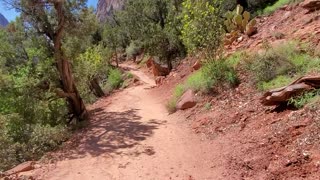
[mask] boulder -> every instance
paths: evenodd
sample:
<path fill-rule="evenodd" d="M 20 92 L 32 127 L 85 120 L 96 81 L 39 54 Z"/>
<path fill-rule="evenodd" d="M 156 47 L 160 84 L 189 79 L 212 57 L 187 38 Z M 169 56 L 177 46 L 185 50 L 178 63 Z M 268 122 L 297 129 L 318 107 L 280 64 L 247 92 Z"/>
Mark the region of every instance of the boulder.
<path fill-rule="evenodd" d="M 160 76 L 167 76 L 170 72 L 170 70 L 168 69 L 169 68 L 162 65 L 159 63 L 158 63 L 153 59 L 151 59 L 149 63 L 151 63 L 152 70 L 153 74 L 155 77 Z"/>
<path fill-rule="evenodd" d="M 34 169 L 34 162 L 32 161 L 28 161 L 26 162 L 25 162 L 5 172 L 5 175 L 10 176 L 10 175 L 19 173 L 29 171 Z"/>
<path fill-rule="evenodd" d="M 280 105 L 284 103 L 288 102 L 289 99 L 293 97 L 299 96 L 301 93 L 310 91 L 315 89 L 319 89 L 320 87 L 320 76 L 307 76 L 299 78 L 290 84 L 284 87 L 279 88 L 271 90 L 263 94 L 263 95 L 260 99 L 261 103 L 266 106 L 269 106 Z"/>
<path fill-rule="evenodd" d="M 198 59 L 192 67 L 194 71 L 199 70 L 202 66 L 200 59 L 199 61 Z"/>
<path fill-rule="evenodd" d="M 153 60 L 151 56 L 146 62 L 147 68 L 151 68 L 152 66 L 152 62 Z"/>
<path fill-rule="evenodd" d="M 306 9 L 309 11 L 307 12 L 313 12 L 311 11 L 319 10 L 320 8 L 320 0 L 304 0 L 306 1 L 302 2 L 301 6 Z"/>
<path fill-rule="evenodd" d="M 187 90 L 178 101 L 176 107 L 177 108 L 175 109 L 182 110 L 188 109 L 193 107 L 197 104 L 195 95 L 193 91 L 191 90 Z"/>

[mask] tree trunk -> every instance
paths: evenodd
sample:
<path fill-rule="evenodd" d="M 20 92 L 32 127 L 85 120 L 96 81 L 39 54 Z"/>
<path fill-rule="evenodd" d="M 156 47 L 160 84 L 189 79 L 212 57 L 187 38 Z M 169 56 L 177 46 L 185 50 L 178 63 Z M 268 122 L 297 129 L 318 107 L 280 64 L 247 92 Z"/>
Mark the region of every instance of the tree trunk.
<path fill-rule="evenodd" d="M 75 85 L 74 79 L 73 79 L 70 66 L 70 63 L 62 57 L 59 59 L 55 59 L 58 61 L 57 66 L 62 84 L 62 88 L 65 95 L 64 97 L 65 97 L 68 103 L 69 113 L 72 114 L 80 121 L 84 120 L 88 118 L 88 113 L 85 106 L 83 101 Z"/>
<path fill-rule="evenodd" d="M 100 86 L 97 78 L 93 78 L 90 82 L 90 88 L 93 92 L 96 97 L 101 97 L 105 96 L 105 94 Z"/>
<path fill-rule="evenodd" d="M 172 70 L 172 63 L 170 59 L 169 58 L 165 61 L 167 61 L 167 64 L 169 72 Z"/>
<path fill-rule="evenodd" d="M 62 46 L 61 41 L 62 43 L 63 32 L 65 24 L 65 17 L 63 7 L 63 2 L 65 1 L 56 1 L 55 3 L 54 1 L 54 6 L 57 12 L 57 15 L 59 20 L 58 25 L 53 37 L 54 51 L 54 58 L 57 63 L 57 67 L 61 81 L 62 85 L 62 89 L 64 93 L 64 98 L 65 96 L 68 103 L 69 111 L 70 115 L 71 114 L 80 121 L 84 120 L 88 118 L 88 113 L 86 109 L 85 105 L 76 87 L 74 80 L 72 76 L 72 73 L 69 61 L 66 59 L 63 53 Z"/>

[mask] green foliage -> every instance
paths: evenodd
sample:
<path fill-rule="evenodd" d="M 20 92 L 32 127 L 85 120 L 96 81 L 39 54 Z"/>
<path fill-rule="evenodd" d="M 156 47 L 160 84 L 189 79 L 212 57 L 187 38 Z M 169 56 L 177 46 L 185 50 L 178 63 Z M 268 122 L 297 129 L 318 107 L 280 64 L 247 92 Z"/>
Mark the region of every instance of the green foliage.
<path fill-rule="evenodd" d="M 290 60 L 286 54 L 283 54 L 276 51 L 278 50 L 268 49 L 264 54 L 258 55 L 254 57 L 254 61 L 250 66 L 251 70 L 254 72 L 257 82 L 265 81 L 269 81 L 275 78 L 280 75 L 283 75 L 288 74 L 293 71 L 294 71 L 294 65 Z"/>
<path fill-rule="evenodd" d="M 226 58 L 226 60 L 225 60 L 227 65 L 231 67 L 235 68 L 239 65 L 241 61 L 247 57 L 247 56 L 246 52 L 243 52 L 239 51 L 234 53 L 233 54 Z"/>
<path fill-rule="evenodd" d="M 169 112 L 170 113 L 174 113 L 176 110 L 176 106 L 177 102 L 184 93 L 187 90 L 185 85 L 179 84 L 174 88 L 173 93 L 173 97 L 167 102 L 166 107 Z"/>
<path fill-rule="evenodd" d="M 120 87 L 123 82 L 122 75 L 121 71 L 117 69 L 110 69 L 107 80 L 107 83 L 108 85 L 111 89 L 112 90 Z"/>
<path fill-rule="evenodd" d="M 289 76 L 281 75 L 279 76 L 278 76 L 270 81 L 266 82 L 262 82 L 258 84 L 258 89 L 263 91 L 281 87 L 285 86 L 289 84 L 293 81 L 293 78 L 287 77 Z"/>
<path fill-rule="evenodd" d="M 141 47 L 138 42 L 134 42 L 134 41 L 130 43 L 130 44 L 126 49 L 126 51 L 127 57 L 132 58 L 138 55 L 141 50 Z"/>
<path fill-rule="evenodd" d="M 166 107 L 168 111 L 170 114 L 176 112 L 177 108 L 176 110 L 177 99 L 172 98 L 170 99 L 169 100 L 166 105 Z"/>
<path fill-rule="evenodd" d="M 319 72 L 320 64 L 320 58 L 316 58 L 304 53 L 304 51 L 298 48 L 300 46 L 295 42 L 287 42 L 275 47 L 268 47 L 264 53 L 257 54 L 250 56 L 246 59 L 249 70 L 252 72 L 259 89 L 264 90 L 280 87 L 284 85 L 294 78 L 301 75 L 312 72 Z"/>
<path fill-rule="evenodd" d="M 72 60 L 80 54 L 85 52 L 87 49 L 91 47 L 94 42 L 95 41 L 93 36 L 95 33 L 99 33 L 99 24 L 93 9 L 92 8 L 88 8 L 88 9 L 81 11 L 77 17 L 78 21 L 76 22 L 75 23 L 76 28 L 72 28 L 72 29 L 66 32 L 66 35 L 64 39 L 63 47 L 64 51 L 68 58 Z"/>
<path fill-rule="evenodd" d="M 314 101 L 316 99 L 320 96 L 320 90 L 318 89 L 319 90 L 314 90 L 310 92 L 306 92 L 299 96 L 291 98 L 288 103 L 289 104 L 290 104 L 299 109 L 300 108 L 304 107 L 307 104 Z"/>
<path fill-rule="evenodd" d="M 95 101 L 96 99 L 90 88 L 90 82 L 93 78 L 104 79 L 107 77 L 108 69 L 109 71 L 108 57 L 106 57 L 103 53 L 109 52 L 108 51 L 108 49 L 104 49 L 100 46 L 92 46 L 94 47 L 87 48 L 87 50 L 83 53 L 79 54 L 77 58 L 74 60 L 74 64 L 73 65 L 75 82 L 77 83 L 79 91 L 81 95 L 86 102 L 91 103 Z"/>
<path fill-rule="evenodd" d="M 36 125 L 25 124 L 21 118 L 16 115 L 12 116 L 0 116 L 0 122 L 4 123 L 4 125 L 0 126 L 2 130 L 0 130 L 0 171 L 2 171 L 11 168 L 15 165 L 27 160 L 33 160 L 38 158 L 42 156 L 45 152 L 53 150 L 57 148 L 63 142 L 69 137 L 69 133 L 67 129 L 61 125 L 53 127 L 46 125 L 34 124 Z M 20 136 L 11 136 L 14 134 Z"/>
<path fill-rule="evenodd" d="M 211 103 L 207 103 L 204 105 L 204 109 L 208 111 L 212 109 L 212 104 Z"/>
<path fill-rule="evenodd" d="M 176 99 L 177 99 L 181 97 L 184 93 L 186 90 L 186 86 L 179 84 L 174 88 L 173 95 Z"/>
<path fill-rule="evenodd" d="M 38 124 L 33 127 L 33 130 L 30 136 L 30 140 L 28 142 L 28 146 L 32 146 L 30 148 L 33 154 L 36 154 L 37 156 L 41 156 L 44 152 L 51 151 L 57 148 L 60 144 L 68 139 L 69 133 L 66 128 L 60 125 L 58 126 L 52 127 L 48 125 L 42 125 Z"/>
<path fill-rule="evenodd" d="M 133 42 L 139 42 L 139 46 L 143 47 L 144 52 L 152 56 L 157 56 L 162 61 L 167 63 L 170 69 L 171 65 L 171 61 L 177 57 L 184 56 L 184 47 L 179 37 L 180 35 L 180 22 L 176 17 L 180 11 L 179 7 L 180 1 L 164 0 L 130 0 L 126 1 L 124 10 L 117 12 L 115 16 L 116 24 L 109 23 L 108 25 L 118 29 L 115 31 L 109 31 L 109 36 L 120 37 L 127 37 L 121 44 L 118 43 L 117 47 L 130 47 L 127 49 L 133 52 L 134 47 L 128 43 Z"/>
<path fill-rule="evenodd" d="M 301 2 L 301 0 L 279 0 L 277 1 L 273 4 L 269 5 L 266 7 L 261 11 L 258 13 L 268 15 L 273 13 L 274 12 L 278 9 L 287 4 Z"/>
<path fill-rule="evenodd" d="M 197 92 L 199 91 L 202 92 L 208 93 L 211 89 L 214 84 L 214 81 L 212 81 L 212 78 L 208 77 L 206 77 L 206 75 L 203 70 L 196 72 L 190 76 L 188 78 L 185 83 L 185 88 L 187 89 L 189 88 Z"/>
<path fill-rule="evenodd" d="M 227 86 L 232 87 L 238 84 L 239 82 L 235 71 L 232 67 L 227 64 L 225 60 L 219 60 L 215 61 L 210 61 L 206 64 L 198 71 L 189 76 L 186 81 L 182 84 L 178 84 L 174 89 L 172 98 L 168 101 L 167 106 L 168 111 L 172 113 L 175 109 L 176 104 L 179 99 L 184 93 L 186 90 L 190 89 L 196 92 L 209 93 L 214 87 L 219 86 Z"/>
<path fill-rule="evenodd" d="M 209 82 L 214 83 L 210 86 L 228 86 L 232 87 L 236 86 L 239 82 L 236 72 L 233 67 L 228 66 L 228 65 L 225 60 L 221 59 L 222 60 L 213 61 L 209 61 L 209 63 L 203 67 L 203 77 L 209 79 L 209 81 L 207 80 Z"/>
<path fill-rule="evenodd" d="M 46 12 L 39 14 L 35 11 L 31 13 L 34 18 L 30 18 L 30 14 L 18 18 L 5 29 L 0 28 L 0 38 L 1 42 L 0 49 L 0 172 L 9 168 L 26 160 L 35 160 L 47 151 L 54 150 L 70 136 L 66 127 L 66 123 L 69 117 L 65 99 L 58 97 L 55 92 L 61 87 L 60 77 L 54 61 L 52 42 L 48 34 L 39 34 L 39 28 L 42 31 L 52 28 L 56 28 L 57 17 L 52 8 L 54 6 L 47 6 Z M 87 85 L 85 80 L 100 73 L 100 70 L 103 69 L 104 55 L 99 47 L 92 47 L 93 39 L 92 34 L 96 32 L 98 26 L 93 9 L 82 8 L 84 4 L 75 1 L 66 4 L 66 25 L 63 40 L 62 38 L 63 52 L 74 67 L 73 71 L 78 82 Z M 27 1 L 23 1 L 27 4 L 19 3 L 14 4 L 24 9 L 23 13 L 27 13 L 30 7 Z M 41 27 L 47 19 L 46 29 Z M 68 8 L 72 8 L 72 12 L 67 12 Z M 82 94 L 84 90 L 80 90 Z"/>
<path fill-rule="evenodd" d="M 193 0 L 186 0 L 183 2 L 182 21 L 183 25 L 182 30 L 182 39 L 185 45 L 190 53 L 197 51 L 197 50 L 204 51 L 207 57 L 211 58 L 215 58 L 220 53 L 221 47 L 221 42 L 223 31 L 222 8 L 220 0 L 214 0 L 210 1 L 202 0 L 197 1 Z"/>

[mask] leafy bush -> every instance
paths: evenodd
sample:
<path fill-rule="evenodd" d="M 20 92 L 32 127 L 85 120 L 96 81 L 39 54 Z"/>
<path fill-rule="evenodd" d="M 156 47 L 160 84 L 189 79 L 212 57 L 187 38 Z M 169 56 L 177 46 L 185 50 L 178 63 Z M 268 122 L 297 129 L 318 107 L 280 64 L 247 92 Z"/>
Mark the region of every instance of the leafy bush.
<path fill-rule="evenodd" d="M 238 66 L 241 61 L 242 60 L 246 58 L 247 58 L 248 55 L 244 52 L 238 51 L 240 52 L 236 52 L 234 53 L 230 56 L 226 58 L 226 62 L 228 66 L 235 68 Z"/>
<path fill-rule="evenodd" d="M 120 87 L 123 81 L 122 76 L 122 74 L 120 70 L 118 69 L 110 69 L 109 73 L 108 74 L 107 83 L 108 85 L 111 89 L 112 90 Z"/>
<path fill-rule="evenodd" d="M 213 61 L 209 61 L 203 68 L 203 74 L 204 78 L 208 78 L 207 82 L 211 81 L 212 85 L 210 83 L 211 87 L 213 86 L 225 86 L 223 85 L 232 86 L 230 87 L 236 86 L 239 82 L 239 80 L 235 71 L 234 68 L 230 67 L 226 62 L 226 61 L 222 59 L 222 60 Z"/>
<path fill-rule="evenodd" d="M 33 131 L 31 134 L 30 139 L 28 143 L 28 146 L 30 146 L 32 153 L 38 156 L 40 156 L 45 152 L 53 150 L 57 148 L 62 142 L 66 141 L 69 136 L 69 133 L 66 128 L 60 125 L 58 126 L 52 127 L 48 125 L 42 125 L 38 124 L 33 127 Z"/>
<path fill-rule="evenodd" d="M 39 62 L 36 67 L 29 63 L 19 66 L 14 70 L 4 72 L 2 76 L 3 82 L 5 85 L 0 87 L 0 171 L 5 170 L 13 166 L 26 160 L 36 159 L 49 149 L 56 148 L 59 144 L 67 138 L 66 134 L 62 132 L 62 128 L 64 132 L 68 131 L 64 128 L 67 118 L 67 111 L 66 102 L 62 99 L 59 98 L 50 90 L 56 87 L 56 79 L 52 78 L 52 67 L 46 64 L 52 64 L 51 60 Z M 45 134 L 38 136 L 47 140 L 50 148 L 45 145 L 36 143 L 36 135 L 41 130 L 46 131 L 50 131 Z M 32 151 L 37 148 L 37 152 Z M 58 128 L 60 130 L 56 132 Z"/>
<path fill-rule="evenodd" d="M 138 55 L 141 50 L 141 46 L 140 43 L 133 41 L 132 41 L 128 47 L 127 46 L 126 51 L 127 57 L 132 58 Z"/>
<path fill-rule="evenodd" d="M 279 75 L 284 75 L 289 73 L 289 72 L 294 70 L 294 65 L 290 60 L 287 55 L 279 53 L 275 50 L 271 49 L 265 52 L 265 54 L 257 55 L 254 57 L 254 61 L 250 66 L 251 70 L 254 72 L 257 82 L 264 81 L 269 81 L 275 78 Z"/>
<path fill-rule="evenodd" d="M 258 85 L 258 89 L 263 91 L 272 89 L 277 88 L 288 85 L 289 84 L 293 81 L 293 80 L 294 79 L 287 76 L 281 75 L 279 76 L 278 76 L 272 80 L 267 82 L 263 82 L 259 84 Z"/>
<path fill-rule="evenodd" d="M 301 96 L 294 97 L 289 100 L 288 104 L 292 104 L 293 106 L 297 108 L 301 108 L 305 106 L 307 104 L 313 101 L 313 100 L 318 98 L 319 95 L 320 97 L 320 90 L 318 89 L 319 90 L 314 90 L 310 92 L 303 93 Z"/>
<path fill-rule="evenodd" d="M 166 105 L 166 107 L 169 113 L 173 113 L 176 112 L 177 109 L 176 108 L 177 100 L 179 100 L 175 98 L 171 98 L 171 100 L 170 98 Z"/>
<path fill-rule="evenodd" d="M 191 0 L 184 0 L 183 4 L 182 19 L 183 26 L 182 29 L 182 39 L 190 54 L 198 50 L 205 52 L 207 57 L 214 58 L 219 54 L 221 46 L 221 42 L 223 33 L 223 25 L 222 12 L 223 14 L 222 1 L 220 0 L 215 0 L 211 1 L 201 0 L 197 1 Z"/>
<path fill-rule="evenodd" d="M 225 60 L 218 60 L 216 61 L 211 61 L 203 66 L 200 70 L 189 76 L 185 82 L 176 86 L 173 92 L 173 96 L 172 97 L 167 104 L 167 108 L 169 112 L 174 112 L 175 110 L 176 103 L 186 90 L 191 89 L 196 92 L 208 93 L 216 86 L 234 86 L 238 84 L 238 79 L 235 70 L 227 64 Z"/>
<path fill-rule="evenodd" d="M 74 74 L 75 80 L 77 84 L 77 87 L 79 91 L 82 98 L 88 103 L 93 103 L 96 99 L 96 97 L 92 91 L 90 87 L 90 81 L 96 78 L 100 80 L 106 79 L 109 67 L 108 63 L 108 59 L 103 58 L 105 57 L 110 58 L 109 56 L 104 53 L 108 53 L 108 49 L 105 49 L 100 46 L 94 46 L 89 48 L 83 53 L 79 54 L 73 64 Z"/>
<path fill-rule="evenodd" d="M 16 165 L 24 161 L 30 160 L 34 160 L 41 157 L 45 152 L 56 149 L 61 143 L 67 140 L 69 136 L 69 132 L 64 126 L 60 125 L 53 127 L 49 125 L 33 124 L 26 124 L 18 114 L 14 115 L 0 116 L 0 156 L 0 171 L 3 171 Z"/>
<path fill-rule="evenodd" d="M 320 58 L 313 57 L 305 53 L 303 49 L 301 52 L 301 50 L 296 42 L 287 42 L 286 44 L 282 44 L 271 48 L 267 48 L 265 52 L 260 54 L 255 54 L 250 56 L 246 59 L 249 70 L 251 71 L 254 77 L 255 81 L 257 85 L 260 90 L 267 90 L 271 88 L 275 88 L 283 86 L 288 83 L 297 76 L 312 72 L 320 72 Z"/>

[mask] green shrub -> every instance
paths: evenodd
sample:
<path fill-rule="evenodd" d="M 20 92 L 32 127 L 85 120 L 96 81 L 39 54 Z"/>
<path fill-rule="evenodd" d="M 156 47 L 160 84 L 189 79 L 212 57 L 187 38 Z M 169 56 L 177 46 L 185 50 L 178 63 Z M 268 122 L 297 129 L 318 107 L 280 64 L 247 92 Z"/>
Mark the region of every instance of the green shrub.
<path fill-rule="evenodd" d="M 140 43 L 132 41 L 126 49 L 126 51 L 127 57 L 132 58 L 138 55 L 141 49 L 141 47 Z"/>
<path fill-rule="evenodd" d="M 205 76 L 204 71 L 205 70 L 201 70 L 196 72 L 190 76 L 188 78 L 185 83 L 185 87 L 188 89 L 191 89 L 197 92 L 199 91 L 202 92 L 208 93 L 211 89 L 214 83 L 211 78 Z"/>
<path fill-rule="evenodd" d="M 196 1 L 192 0 L 184 0 L 182 4 L 183 8 L 182 15 L 182 21 L 183 25 L 182 30 L 182 39 L 189 52 L 192 53 L 198 50 L 204 51 L 207 57 L 216 57 L 216 55 L 220 53 L 221 44 L 223 32 L 223 18 L 222 20 L 223 9 L 222 0 L 215 0 L 211 1 L 201 0 Z"/>
<path fill-rule="evenodd" d="M 176 98 L 180 98 L 184 93 L 187 89 L 186 88 L 184 85 L 178 84 L 174 89 L 173 96 Z"/>
<path fill-rule="evenodd" d="M 73 64 L 74 76 L 77 86 L 79 92 L 84 101 L 88 103 L 93 103 L 97 98 L 92 91 L 90 87 L 90 81 L 95 78 L 104 80 L 106 77 L 109 68 L 107 59 L 104 59 L 105 56 L 109 56 L 104 53 L 109 53 L 108 49 L 104 49 L 100 46 L 95 46 L 90 48 L 89 48 L 84 52 L 78 55 L 76 59 Z"/>
<path fill-rule="evenodd" d="M 187 90 L 185 85 L 179 84 L 174 88 L 173 93 L 173 95 L 171 99 L 167 102 L 166 107 L 169 112 L 170 113 L 174 113 L 176 110 L 176 104 L 177 102 L 184 93 Z"/>
<path fill-rule="evenodd" d="M 218 86 L 226 86 L 224 85 L 230 86 L 232 87 L 237 85 L 239 83 L 239 79 L 238 78 L 235 70 L 227 64 L 225 60 L 219 60 L 215 61 L 209 61 L 203 68 L 203 74 L 204 78 L 208 79 L 206 85 L 207 87 Z"/>
<path fill-rule="evenodd" d="M 169 100 L 166 105 L 166 107 L 168 111 L 170 114 L 176 112 L 176 108 L 177 100 L 176 98 L 173 98 L 169 99 Z"/>
<path fill-rule="evenodd" d="M 69 136 L 69 132 L 64 126 L 60 125 L 53 127 L 49 125 L 33 124 L 25 124 L 21 118 L 17 116 L 13 116 L 0 116 L 0 123 L 2 122 L 2 125 L 0 124 L 0 171 L 4 171 L 22 162 L 30 160 L 35 160 L 41 157 L 44 153 L 58 148 L 61 143 L 67 140 Z"/>
<path fill-rule="evenodd" d="M 207 103 L 204 105 L 204 109 L 207 111 L 211 110 L 212 108 L 212 104 L 211 103 Z"/>
<path fill-rule="evenodd" d="M 245 52 L 238 51 L 240 52 L 236 52 L 234 53 L 226 59 L 226 62 L 228 66 L 235 68 L 238 66 L 242 59 L 243 61 L 244 57 L 245 59 L 247 55 Z"/>
<path fill-rule="evenodd" d="M 42 154 L 50 149 L 55 148 L 63 141 L 65 141 L 67 137 L 62 131 L 66 132 L 68 129 L 63 128 L 66 122 L 68 109 L 65 100 L 57 97 L 56 94 L 50 91 L 56 88 L 56 79 L 51 77 L 52 70 L 51 66 L 44 70 L 39 71 L 39 68 L 44 68 L 42 63 L 47 63 L 41 60 L 36 68 L 29 64 L 23 65 L 18 67 L 9 74 L 7 74 L 5 85 L 0 87 L 0 171 L 6 170 L 24 161 L 37 159 Z M 36 137 L 35 135 L 42 130 L 48 133 L 37 135 L 38 137 L 45 138 L 41 144 L 37 144 Z M 50 82 L 48 87 L 43 87 L 41 82 Z M 45 144 L 45 143 L 49 144 L 49 149 Z M 41 73 L 41 71 L 45 71 L 47 73 Z M 37 152 L 32 151 L 37 148 Z M 59 131 L 57 130 L 59 126 Z"/>
<path fill-rule="evenodd" d="M 285 85 L 290 83 L 293 79 L 299 76 L 312 72 L 320 72 L 320 59 L 315 57 L 310 56 L 303 51 L 299 50 L 299 45 L 295 42 L 286 42 L 286 44 L 281 44 L 275 47 L 269 48 L 263 53 L 259 54 L 255 54 L 250 56 L 246 59 L 249 70 L 252 72 L 254 79 L 257 85 L 259 90 L 268 90 L 272 88 L 277 88 Z"/>
<path fill-rule="evenodd" d="M 263 54 L 258 54 L 253 57 L 254 61 L 250 65 L 250 69 L 254 72 L 255 76 L 257 82 L 265 81 L 269 81 L 275 78 L 280 75 L 284 75 L 289 73 L 289 72 L 294 70 L 294 64 L 292 63 L 287 55 L 280 53 L 277 50 L 273 49 L 269 49 Z"/>
<path fill-rule="evenodd" d="M 176 86 L 173 92 L 173 96 L 172 97 L 167 104 L 167 108 L 169 112 L 174 112 L 175 110 L 176 103 L 186 90 L 190 89 L 196 92 L 208 93 L 216 86 L 236 86 L 239 82 L 235 70 L 227 64 L 225 60 L 219 60 L 215 61 L 210 61 L 207 63 L 198 71 L 189 76 L 184 83 Z"/>
<path fill-rule="evenodd" d="M 320 94 L 320 90 L 318 89 L 319 90 L 314 90 L 310 92 L 303 93 L 302 95 L 295 97 L 291 98 L 288 103 L 288 104 L 292 104 L 293 106 L 297 108 L 301 108 L 305 106 L 307 104 L 314 101 L 314 100 L 319 98 Z"/>
<path fill-rule="evenodd" d="M 62 126 L 58 126 L 52 127 L 48 125 L 42 125 L 38 124 L 33 127 L 33 131 L 30 137 L 28 144 L 31 148 L 32 153 L 38 156 L 41 156 L 45 152 L 51 151 L 57 148 L 60 144 L 68 139 L 69 135 L 69 133 L 66 128 Z"/>
<path fill-rule="evenodd" d="M 271 90 L 272 89 L 277 88 L 288 85 L 289 84 L 293 81 L 293 78 L 291 78 L 287 76 L 279 75 L 281 76 L 279 76 L 268 82 L 263 82 L 259 84 L 258 85 L 258 89 L 263 91 L 267 90 Z"/>
<path fill-rule="evenodd" d="M 123 81 L 122 76 L 122 74 L 120 70 L 118 69 L 111 69 L 109 72 L 107 80 L 107 84 L 113 89 L 119 88 L 121 85 Z"/>

